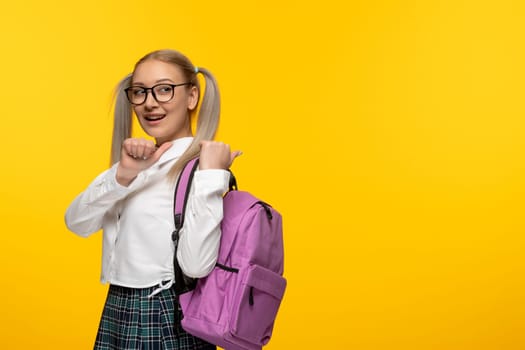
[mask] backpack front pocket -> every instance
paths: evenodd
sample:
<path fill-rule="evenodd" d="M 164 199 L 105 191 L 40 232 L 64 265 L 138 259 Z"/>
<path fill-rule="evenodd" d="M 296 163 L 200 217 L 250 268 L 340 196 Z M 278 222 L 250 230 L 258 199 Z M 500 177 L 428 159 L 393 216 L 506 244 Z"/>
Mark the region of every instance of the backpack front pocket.
<path fill-rule="evenodd" d="M 230 319 L 230 331 L 232 336 L 257 345 L 263 345 L 267 343 L 271 336 L 276 315 L 282 299 L 286 286 L 286 280 L 278 274 L 272 271 L 257 265 L 251 265 L 244 271 L 239 288 L 235 294 L 234 302 Z"/>

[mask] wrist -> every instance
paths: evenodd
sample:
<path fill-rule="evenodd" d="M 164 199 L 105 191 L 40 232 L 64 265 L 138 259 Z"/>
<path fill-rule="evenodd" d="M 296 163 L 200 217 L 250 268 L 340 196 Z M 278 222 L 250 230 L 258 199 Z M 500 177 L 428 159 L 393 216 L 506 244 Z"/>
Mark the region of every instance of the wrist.
<path fill-rule="evenodd" d="M 116 172 L 115 179 L 117 182 L 119 184 L 126 187 L 130 185 L 136 177 L 138 175 L 126 170 L 119 166 Z"/>

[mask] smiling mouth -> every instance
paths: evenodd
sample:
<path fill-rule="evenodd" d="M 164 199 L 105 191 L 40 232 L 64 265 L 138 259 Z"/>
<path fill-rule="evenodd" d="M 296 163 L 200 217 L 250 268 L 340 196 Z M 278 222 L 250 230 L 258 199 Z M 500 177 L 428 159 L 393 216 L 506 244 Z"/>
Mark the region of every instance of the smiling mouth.
<path fill-rule="evenodd" d="M 148 121 L 158 121 L 166 117 L 164 116 L 166 115 L 156 115 L 152 116 L 144 116 L 144 119 Z"/>

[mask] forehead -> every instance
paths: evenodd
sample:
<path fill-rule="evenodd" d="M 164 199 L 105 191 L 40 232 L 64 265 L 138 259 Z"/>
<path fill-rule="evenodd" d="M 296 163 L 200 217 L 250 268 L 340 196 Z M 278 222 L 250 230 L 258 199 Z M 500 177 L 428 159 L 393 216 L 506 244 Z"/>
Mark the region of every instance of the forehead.
<path fill-rule="evenodd" d="M 133 84 L 139 84 L 150 85 L 155 83 L 161 80 L 168 79 L 174 82 L 182 81 L 183 77 L 182 70 L 177 66 L 173 64 L 161 61 L 155 60 L 147 60 L 147 61 L 140 63 L 136 68 L 133 74 Z"/>

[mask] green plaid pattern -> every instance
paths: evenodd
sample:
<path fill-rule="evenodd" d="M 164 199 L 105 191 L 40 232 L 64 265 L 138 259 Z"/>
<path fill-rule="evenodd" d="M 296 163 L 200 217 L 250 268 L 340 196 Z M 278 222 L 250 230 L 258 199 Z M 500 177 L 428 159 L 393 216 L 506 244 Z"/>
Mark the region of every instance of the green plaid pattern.
<path fill-rule="evenodd" d="M 94 346 L 94 350 L 215 350 L 216 346 L 210 344 L 185 332 L 180 325 L 182 314 L 173 287 L 150 298 L 147 296 L 158 287 L 139 289 L 128 288 L 111 285 L 107 297 Z"/>

